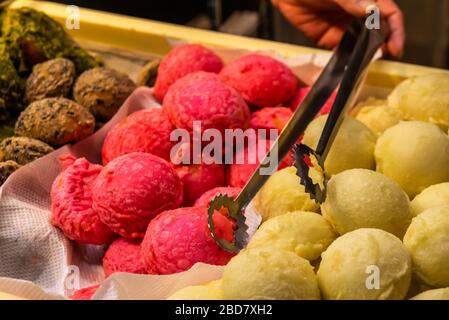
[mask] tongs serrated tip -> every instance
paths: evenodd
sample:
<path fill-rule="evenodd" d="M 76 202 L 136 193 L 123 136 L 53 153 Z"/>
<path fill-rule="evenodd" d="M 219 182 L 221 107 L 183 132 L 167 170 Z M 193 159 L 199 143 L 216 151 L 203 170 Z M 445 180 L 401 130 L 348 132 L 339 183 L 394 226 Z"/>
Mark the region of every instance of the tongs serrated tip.
<path fill-rule="evenodd" d="M 301 144 L 296 146 L 294 151 L 295 155 L 295 166 L 297 169 L 297 174 L 310 197 L 321 203 L 325 202 L 327 181 L 324 171 L 324 163 L 348 109 L 352 104 L 356 93 L 360 87 L 368 66 L 388 34 L 388 27 L 383 20 L 381 30 L 368 30 L 364 25 L 363 20 L 355 20 L 353 24 L 344 37 L 342 41 L 337 49 L 336 56 L 347 56 L 347 52 L 351 52 L 342 76 L 339 90 L 332 106 L 319 140 L 318 144 L 315 150 Z M 316 165 L 320 166 L 323 173 L 323 187 L 313 182 L 310 176 L 310 169 L 314 165 L 306 163 L 305 158 L 315 157 L 317 161 Z M 353 48 L 349 45 L 353 41 Z"/>
<path fill-rule="evenodd" d="M 294 165 L 296 169 L 296 174 L 300 179 L 301 184 L 304 186 L 306 193 L 308 193 L 311 199 L 315 200 L 319 203 L 323 203 L 326 198 L 326 190 L 327 182 L 323 166 L 321 163 L 319 155 L 316 154 L 314 150 L 303 144 L 296 144 L 293 149 Z M 309 173 L 311 169 L 315 165 L 321 166 L 319 169 L 322 173 L 322 187 L 319 182 L 314 182 Z M 316 164 L 311 159 L 311 157 L 316 157 Z"/>
<path fill-rule="evenodd" d="M 295 165 L 301 182 L 312 198 L 321 203 L 326 199 L 326 186 L 327 182 L 323 164 L 333 140 L 342 120 L 340 116 L 348 105 L 347 101 L 351 98 L 354 87 L 360 84 L 359 78 L 362 71 L 366 68 L 375 52 L 381 44 L 385 36 L 385 31 L 377 32 L 373 37 L 364 27 L 364 21 L 357 19 L 344 35 L 342 41 L 308 94 L 297 109 L 272 147 L 269 154 L 273 148 L 277 148 L 278 160 L 284 158 L 295 144 L 310 123 L 319 112 L 323 105 L 340 82 L 344 85 L 343 93 L 339 90 L 324 129 L 326 140 L 321 138 L 316 151 L 302 144 L 297 145 L 294 150 Z M 248 227 L 243 211 L 267 180 L 267 176 L 263 175 L 260 171 L 265 162 L 265 158 L 258 167 L 235 200 L 225 195 L 218 195 L 210 203 L 208 209 L 208 218 L 209 228 L 213 237 L 219 246 L 225 250 L 232 252 L 236 252 L 244 248 L 249 240 Z M 229 217 L 235 219 L 237 227 L 234 231 L 234 238 L 232 242 L 220 238 L 216 235 L 213 214 L 223 208 L 227 208 Z M 305 163 L 304 158 L 314 156 L 322 170 L 323 187 L 313 181 L 309 174 L 310 167 Z M 360 63 L 355 69 L 347 66 L 355 59 Z"/>
<path fill-rule="evenodd" d="M 248 228 L 244 215 L 241 211 L 236 201 L 225 194 L 217 194 L 209 204 L 208 211 L 208 223 L 212 236 L 219 246 L 225 250 L 231 252 L 238 252 L 246 246 L 249 236 L 247 232 Z M 214 214 L 222 214 L 221 211 L 223 208 L 227 209 L 227 213 L 228 217 L 233 219 L 236 223 L 236 228 L 233 241 L 231 242 L 218 236 L 215 231 L 215 223 L 213 219 Z"/>

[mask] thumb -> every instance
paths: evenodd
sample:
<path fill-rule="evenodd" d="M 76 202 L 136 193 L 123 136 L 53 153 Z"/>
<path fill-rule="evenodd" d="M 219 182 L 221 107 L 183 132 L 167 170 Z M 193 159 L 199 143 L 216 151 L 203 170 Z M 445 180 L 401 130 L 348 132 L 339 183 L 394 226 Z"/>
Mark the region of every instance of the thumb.
<path fill-rule="evenodd" d="M 367 8 L 371 6 L 377 6 L 377 5 L 376 1 L 368 0 L 335 0 L 335 3 L 338 5 L 345 11 L 351 15 L 357 17 L 362 17 L 366 15 L 367 13 Z"/>

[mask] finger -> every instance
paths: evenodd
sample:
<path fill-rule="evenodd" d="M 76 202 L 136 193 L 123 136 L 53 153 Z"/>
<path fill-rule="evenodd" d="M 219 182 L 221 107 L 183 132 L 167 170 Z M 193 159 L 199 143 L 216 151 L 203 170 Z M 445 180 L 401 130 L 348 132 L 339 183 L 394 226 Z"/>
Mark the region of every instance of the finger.
<path fill-rule="evenodd" d="M 386 18 L 390 28 L 390 34 L 387 43 L 388 52 L 395 58 L 399 58 L 402 56 L 405 42 L 405 36 L 404 19 L 403 15 L 401 11 L 394 1 L 390 0 L 379 0 L 379 8 L 382 15 Z"/>
<path fill-rule="evenodd" d="M 304 15 L 298 28 L 310 39 L 316 43 L 320 47 L 327 49 L 332 49 L 337 46 L 350 22 L 350 21 L 334 23 L 330 22 L 333 19 L 327 19 L 321 20 L 312 14 L 308 15 Z"/>
<path fill-rule="evenodd" d="M 367 13 L 367 8 L 374 5 L 375 6 L 377 5 L 376 1 L 372 0 L 335 0 L 335 1 L 340 7 L 342 9 L 346 12 L 353 16 L 358 17 L 362 17 L 366 15 Z"/>
<path fill-rule="evenodd" d="M 271 0 L 272 5 L 277 8 L 279 7 L 279 2 L 282 0 Z"/>
<path fill-rule="evenodd" d="M 391 31 L 388 41 L 388 49 L 390 53 L 393 57 L 400 58 L 403 53 L 405 42 L 405 32 L 404 28 L 402 15 L 396 14 L 389 17 L 388 21 L 390 25 Z"/>
<path fill-rule="evenodd" d="M 365 16 L 367 12 L 367 8 L 372 5 L 374 5 L 378 7 L 382 16 L 386 18 L 390 28 L 390 33 L 386 47 L 389 54 L 396 58 L 402 57 L 405 41 L 404 18 L 400 9 L 393 0 L 379 0 L 375 1 L 367 0 L 335 0 L 343 10 L 354 16 Z"/>
<path fill-rule="evenodd" d="M 304 14 L 301 19 L 296 21 L 298 23 L 295 25 L 298 29 L 304 33 L 304 35 L 319 45 L 324 45 L 319 43 L 320 40 L 330 27 L 330 25 L 324 21 L 316 18 L 312 15 L 308 16 Z"/>
<path fill-rule="evenodd" d="M 299 7 L 292 5 L 287 2 L 280 1 L 278 9 L 287 19 L 290 23 L 305 34 L 309 38 L 314 42 L 318 41 L 320 37 L 325 31 L 329 27 L 323 20 L 318 18 L 313 12 L 308 12 Z"/>
<path fill-rule="evenodd" d="M 332 49 L 336 47 L 339 43 L 344 33 L 345 28 L 340 28 L 335 26 L 326 30 L 326 31 L 320 38 L 317 43 L 317 45 L 326 49 Z"/>
<path fill-rule="evenodd" d="M 346 18 L 348 17 L 345 14 L 341 13 L 330 14 L 326 19 L 328 26 L 325 31 L 320 36 L 317 44 L 322 47 L 329 49 L 333 49 L 339 44 L 344 33 L 347 29 L 351 23 L 351 20 Z"/>

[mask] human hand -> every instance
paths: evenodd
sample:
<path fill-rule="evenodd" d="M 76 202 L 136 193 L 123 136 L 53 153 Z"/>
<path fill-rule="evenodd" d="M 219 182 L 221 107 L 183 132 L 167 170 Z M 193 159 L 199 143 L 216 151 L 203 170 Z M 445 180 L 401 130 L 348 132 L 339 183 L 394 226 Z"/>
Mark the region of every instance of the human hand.
<path fill-rule="evenodd" d="M 385 46 L 386 52 L 397 59 L 402 55 L 405 39 L 403 16 L 401 11 L 393 0 L 272 0 L 272 2 L 287 19 L 292 24 L 309 38 L 314 41 L 320 46 L 328 49 L 332 49 L 337 46 L 344 32 L 350 24 L 353 17 L 362 17 L 366 15 L 366 8 L 371 5 L 376 5 L 379 9 L 381 14 L 387 21 L 390 27 L 391 32 L 389 37 Z"/>

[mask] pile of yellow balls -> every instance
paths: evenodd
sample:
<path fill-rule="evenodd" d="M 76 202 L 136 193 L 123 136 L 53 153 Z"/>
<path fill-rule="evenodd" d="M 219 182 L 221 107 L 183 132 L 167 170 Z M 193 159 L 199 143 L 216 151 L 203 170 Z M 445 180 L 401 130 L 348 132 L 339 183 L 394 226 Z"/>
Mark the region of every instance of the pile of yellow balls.
<path fill-rule="evenodd" d="M 238 253 L 224 268 L 222 279 L 204 285 L 185 288 L 173 294 L 169 299 L 332 299 L 336 300 L 433 299 L 449 299 L 449 135 L 449 75 L 442 73 L 408 79 L 395 88 L 387 100 L 370 99 L 358 106 L 356 113 L 345 119 L 324 165 L 325 174 L 329 178 L 326 201 L 320 205 L 310 198 L 299 181 L 294 167 L 286 168 L 272 175 L 253 201 L 254 208 L 262 215 L 263 223 L 252 238 L 247 248 Z M 314 120 L 305 132 L 303 143 L 315 148 L 327 117 L 323 116 Z"/>

